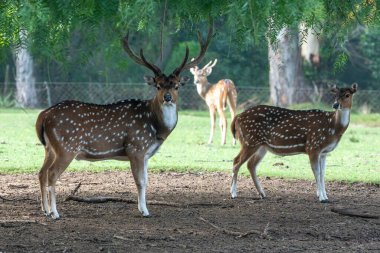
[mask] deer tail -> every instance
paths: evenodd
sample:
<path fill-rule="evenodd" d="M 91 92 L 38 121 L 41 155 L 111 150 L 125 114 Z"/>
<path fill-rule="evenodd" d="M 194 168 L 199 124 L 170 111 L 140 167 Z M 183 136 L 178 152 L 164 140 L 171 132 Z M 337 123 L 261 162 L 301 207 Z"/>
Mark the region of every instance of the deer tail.
<path fill-rule="evenodd" d="M 223 110 L 225 110 L 227 107 L 227 102 L 229 95 L 230 90 L 232 82 L 232 81 L 228 79 L 224 79 L 224 87 L 222 97 L 223 106 Z"/>
<path fill-rule="evenodd" d="M 239 139 L 239 134 L 237 132 L 237 128 L 239 127 L 238 124 L 238 117 L 234 117 L 231 124 L 231 130 L 232 134 L 235 139 Z"/>
<path fill-rule="evenodd" d="M 45 130 L 44 126 L 45 124 L 45 120 L 46 116 L 44 112 L 41 112 L 38 117 L 35 125 L 36 129 L 37 135 L 41 143 L 45 146 L 46 146 L 46 142 L 44 138 L 44 134 Z"/>
<path fill-rule="evenodd" d="M 221 100 L 222 104 L 222 109 L 225 110 L 226 110 L 227 106 L 228 91 L 224 86 L 222 93 L 222 102 Z"/>

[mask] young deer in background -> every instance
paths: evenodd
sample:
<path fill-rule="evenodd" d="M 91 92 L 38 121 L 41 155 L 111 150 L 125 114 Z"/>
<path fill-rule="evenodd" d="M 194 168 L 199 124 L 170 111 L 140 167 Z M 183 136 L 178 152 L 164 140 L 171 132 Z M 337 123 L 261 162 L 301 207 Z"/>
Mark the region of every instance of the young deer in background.
<path fill-rule="evenodd" d="M 47 215 L 51 215 L 55 220 L 60 217 L 56 205 L 55 185 L 58 178 L 69 165 L 73 159 L 94 161 L 112 159 L 130 161 L 131 168 L 138 192 L 138 210 L 145 216 L 149 216 L 145 198 L 148 179 L 147 171 L 149 158 L 153 156 L 177 124 L 178 108 L 177 103 L 178 89 L 188 81 L 189 77 L 180 77 L 181 72 L 198 64 L 204 56 L 213 33 L 212 25 L 210 25 L 207 39 L 204 43 L 199 33 L 198 37 L 201 49 L 197 58 L 187 63 L 189 52 L 187 46 L 185 56 L 180 66 L 167 76 L 155 65 L 145 59 L 142 48 L 138 57 L 130 48 L 127 35 L 123 40 L 124 49 L 133 61 L 153 71 L 155 77 L 145 76 L 145 81 L 157 89 L 155 96 L 150 100 L 142 100 L 136 99 L 120 101 L 112 104 L 103 105 L 91 104 L 75 101 L 64 101 L 40 113 L 36 123 L 36 129 L 38 137 L 45 148 L 45 160 L 39 174 L 42 210 Z"/>
<path fill-rule="evenodd" d="M 236 113 L 236 108 L 237 92 L 234 84 L 232 80 L 228 79 L 224 79 L 215 84 L 208 83 L 207 77 L 211 74 L 213 68 L 217 62 L 216 58 L 212 64 L 212 60 L 201 69 L 200 70 L 197 66 L 190 68 L 190 72 L 194 75 L 194 83 L 197 87 L 197 91 L 200 96 L 205 100 L 208 107 L 209 107 L 211 128 L 210 131 L 210 135 L 208 143 L 211 144 L 213 140 L 214 130 L 215 130 L 216 112 L 217 111 L 219 115 L 220 119 L 220 126 L 222 134 L 221 141 L 222 146 L 226 143 L 227 125 L 227 121 L 224 112 L 227 102 L 228 102 L 230 109 L 231 117 L 233 121 Z M 236 145 L 236 140 L 233 138 L 233 144 Z"/>
<path fill-rule="evenodd" d="M 331 90 L 335 95 L 334 112 L 328 112 L 317 110 L 290 110 L 277 107 L 261 105 L 253 107 L 236 116 L 231 126 L 232 132 L 240 141 L 241 145 L 240 153 L 234 158 L 233 165 L 233 175 L 231 187 L 231 192 L 232 198 L 237 198 L 237 177 L 239 169 L 244 162 L 248 161 L 247 166 L 257 190 L 263 199 L 265 195 L 255 171 L 257 166 L 268 150 L 276 155 L 291 155 L 304 153 L 308 155 L 317 185 L 317 194 L 320 202 L 325 203 L 329 201 L 325 189 L 325 163 L 327 154 L 334 150 L 349 125 L 353 94 L 357 91 L 358 84 L 354 83 L 351 88 L 343 88 L 339 89 L 334 86 Z"/>

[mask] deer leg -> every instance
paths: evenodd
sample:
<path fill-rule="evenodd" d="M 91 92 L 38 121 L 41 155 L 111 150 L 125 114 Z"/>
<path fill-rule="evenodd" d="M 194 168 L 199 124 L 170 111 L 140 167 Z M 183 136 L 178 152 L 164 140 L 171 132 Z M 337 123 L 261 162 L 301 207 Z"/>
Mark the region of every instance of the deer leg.
<path fill-rule="evenodd" d="M 227 122 L 226 117 L 222 108 L 218 108 L 218 111 L 220 119 L 220 127 L 222 135 L 221 138 L 221 145 L 227 144 L 226 143 L 227 126 Z"/>
<path fill-rule="evenodd" d="M 130 159 L 131 168 L 132 172 L 134 178 L 138 193 L 138 209 L 143 216 L 145 217 L 149 217 L 149 212 L 146 205 L 146 189 L 148 181 L 148 176 L 147 172 L 148 166 L 148 160 L 143 158 L 144 157 L 138 157 Z"/>
<path fill-rule="evenodd" d="M 264 157 L 266 153 L 266 149 L 264 147 L 260 147 L 255 153 L 248 161 L 247 166 L 248 169 L 254 182 L 254 184 L 261 197 L 261 198 L 265 198 L 266 196 L 264 191 L 257 176 L 256 171 L 258 165 L 261 161 L 263 157 Z"/>
<path fill-rule="evenodd" d="M 236 100 L 233 94 L 231 93 L 228 94 L 228 99 L 230 110 L 231 118 L 231 122 L 232 122 L 236 114 Z M 233 138 L 233 145 L 236 145 L 236 140 L 237 139 Z"/>
<path fill-rule="evenodd" d="M 53 219 L 57 219 L 61 218 L 57 210 L 56 199 L 56 194 L 55 189 L 56 183 L 58 179 L 63 172 L 69 165 L 73 159 L 75 155 L 66 153 L 64 154 L 57 154 L 55 159 L 53 163 L 48 170 L 48 189 L 50 201 L 50 214 Z"/>
<path fill-rule="evenodd" d="M 320 154 L 318 153 L 316 154 L 309 154 L 309 158 L 310 162 L 312 168 L 316 183 L 317 189 L 317 196 L 319 197 L 319 201 L 322 203 L 324 203 L 326 202 L 323 196 L 322 189 L 321 176 L 320 169 L 321 171 L 320 164 Z"/>
<path fill-rule="evenodd" d="M 48 179 L 48 169 L 50 168 L 54 161 L 55 157 L 54 153 L 47 148 L 45 150 L 45 159 L 42 167 L 40 171 L 38 176 L 39 178 L 41 197 L 41 206 L 42 210 L 46 216 L 49 215 L 50 211 L 49 212 L 48 197 L 47 187 Z"/>
<path fill-rule="evenodd" d="M 316 183 L 316 194 L 318 198 L 319 196 L 319 186 L 317 178 L 319 178 L 319 173 L 317 176 L 317 169 L 313 168 L 315 167 L 318 166 L 313 164 L 317 162 L 313 161 L 312 160 L 312 159 L 310 155 L 309 156 L 310 163 L 312 170 Z"/>
<path fill-rule="evenodd" d="M 213 137 L 215 129 L 216 114 L 215 107 L 211 106 L 209 107 L 210 117 L 210 124 L 211 126 L 210 131 L 210 135 L 209 139 L 208 144 L 211 144 L 213 141 Z"/>
<path fill-rule="evenodd" d="M 247 147 L 242 147 L 242 148 L 238 155 L 234 158 L 233 165 L 233 170 L 231 186 L 230 191 L 232 199 L 237 197 L 237 178 L 239 170 L 242 164 L 243 164 L 254 154 L 257 149 L 258 148 L 251 149 Z"/>
<path fill-rule="evenodd" d="M 326 158 L 326 154 L 321 154 L 320 159 L 320 172 L 321 186 L 321 190 L 322 196 L 324 200 L 324 202 L 328 202 L 328 199 L 325 187 L 325 174 Z"/>

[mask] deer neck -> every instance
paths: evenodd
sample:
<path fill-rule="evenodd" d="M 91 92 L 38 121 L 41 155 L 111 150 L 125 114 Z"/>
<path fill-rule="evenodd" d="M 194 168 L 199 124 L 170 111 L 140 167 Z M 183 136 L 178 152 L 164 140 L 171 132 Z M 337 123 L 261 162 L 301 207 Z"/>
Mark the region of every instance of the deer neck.
<path fill-rule="evenodd" d="M 197 88 L 197 91 L 200 96 L 205 100 L 206 98 L 206 96 L 209 90 L 212 85 L 207 81 L 207 80 L 206 78 L 205 82 L 199 83 L 196 84 Z"/>
<path fill-rule="evenodd" d="M 337 110 L 334 115 L 335 119 L 335 128 L 337 132 L 343 134 L 344 132 L 347 128 L 349 124 L 350 118 L 350 111 L 352 111 L 348 108 L 344 108 L 340 110 Z"/>
<path fill-rule="evenodd" d="M 151 100 L 150 107 L 153 115 L 154 121 L 153 127 L 155 128 L 156 132 L 157 139 L 164 140 L 167 138 L 167 137 L 175 127 L 177 123 L 178 117 L 178 111 L 177 104 L 175 103 L 161 103 L 157 97 L 155 97 L 155 98 Z"/>

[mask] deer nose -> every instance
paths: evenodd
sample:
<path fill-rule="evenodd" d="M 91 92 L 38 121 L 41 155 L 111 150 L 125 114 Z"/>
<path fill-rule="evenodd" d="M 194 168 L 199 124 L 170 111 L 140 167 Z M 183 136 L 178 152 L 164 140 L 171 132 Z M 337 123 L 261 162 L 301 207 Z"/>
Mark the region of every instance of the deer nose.
<path fill-rule="evenodd" d="M 341 105 L 337 102 L 336 101 L 333 105 L 334 110 L 335 109 L 338 109 L 340 106 Z"/>
<path fill-rule="evenodd" d="M 172 101 L 172 95 L 168 92 L 164 94 L 164 100 L 165 102 L 169 102 Z"/>

